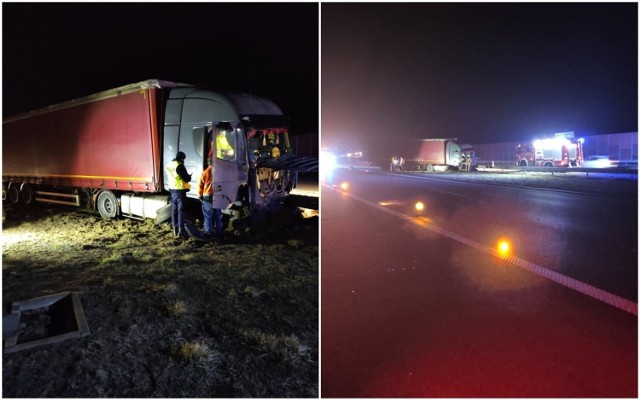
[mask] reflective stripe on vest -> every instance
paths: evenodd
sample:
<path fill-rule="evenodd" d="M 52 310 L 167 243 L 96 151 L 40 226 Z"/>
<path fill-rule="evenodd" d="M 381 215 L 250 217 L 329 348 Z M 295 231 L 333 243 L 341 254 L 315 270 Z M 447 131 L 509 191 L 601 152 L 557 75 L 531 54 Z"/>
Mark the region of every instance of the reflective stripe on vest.
<path fill-rule="evenodd" d="M 166 168 L 166 170 L 169 176 L 168 185 L 169 185 L 169 189 L 178 190 L 190 189 L 190 185 L 188 182 L 184 182 L 177 172 L 177 167 L 181 164 L 177 160 L 173 160 Z"/>

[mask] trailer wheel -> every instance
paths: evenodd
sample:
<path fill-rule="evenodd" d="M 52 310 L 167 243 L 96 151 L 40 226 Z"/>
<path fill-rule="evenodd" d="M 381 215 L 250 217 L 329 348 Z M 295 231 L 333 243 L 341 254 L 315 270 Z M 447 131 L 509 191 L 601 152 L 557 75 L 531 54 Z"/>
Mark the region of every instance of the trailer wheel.
<path fill-rule="evenodd" d="M 31 204 L 34 200 L 34 193 L 33 189 L 30 184 L 25 182 L 21 185 L 20 192 L 23 203 L 27 205 Z"/>
<path fill-rule="evenodd" d="M 101 192 L 97 200 L 97 207 L 100 214 L 104 219 L 110 219 L 116 217 L 118 212 L 118 208 L 117 199 L 114 193 L 110 191 L 106 190 Z"/>
<path fill-rule="evenodd" d="M 20 192 L 17 184 L 11 184 L 8 189 L 8 197 L 11 204 L 18 204 L 20 200 Z"/>

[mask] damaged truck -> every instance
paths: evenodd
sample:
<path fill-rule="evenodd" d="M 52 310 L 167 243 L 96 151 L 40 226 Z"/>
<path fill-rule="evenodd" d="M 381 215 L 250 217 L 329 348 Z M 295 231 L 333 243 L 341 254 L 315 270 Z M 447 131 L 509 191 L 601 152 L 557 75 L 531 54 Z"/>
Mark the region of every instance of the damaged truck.
<path fill-rule="evenodd" d="M 137 219 L 152 218 L 161 224 L 169 215 L 168 179 L 164 168 L 180 151 L 186 154 L 185 166 L 192 177 L 192 190 L 186 194 L 194 206 L 198 204 L 195 187 L 208 162 L 213 163 L 214 207 L 229 210 L 234 205 L 249 208 L 260 207 L 285 198 L 295 188 L 299 172 L 318 171 L 318 158 L 296 156 L 291 149 L 288 122 L 278 106 L 266 98 L 158 80 L 147 80 L 4 119 L 3 124 L 3 200 L 15 205 L 28 205 L 38 202 L 69 205 L 96 210 L 104 218 L 127 217 Z M 217 152 L 214 133 L 223 131 L 233 151 Z"/>

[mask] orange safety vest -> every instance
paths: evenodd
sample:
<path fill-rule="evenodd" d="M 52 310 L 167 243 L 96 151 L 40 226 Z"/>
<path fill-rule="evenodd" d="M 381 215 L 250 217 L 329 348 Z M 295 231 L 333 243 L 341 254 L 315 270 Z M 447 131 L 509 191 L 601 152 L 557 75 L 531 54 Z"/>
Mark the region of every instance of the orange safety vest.
<path fill-rule="evenodd" d="M 200 177 L 199 181 L 198 190 L 198 196 L 213 196 L 212 179 L 212 168 L 210 164 L 203 172 Z"/>

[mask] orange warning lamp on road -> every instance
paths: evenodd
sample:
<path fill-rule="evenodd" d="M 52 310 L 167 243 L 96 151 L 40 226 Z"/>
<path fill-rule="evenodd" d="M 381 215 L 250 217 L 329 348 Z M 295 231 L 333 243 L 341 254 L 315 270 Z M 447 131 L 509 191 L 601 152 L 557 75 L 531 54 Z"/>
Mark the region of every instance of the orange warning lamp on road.
<path fill-rule="evenodd" d="M 499 257 L 504 259 L 505 258 L 511 254 L 511 245 L 510 243 L 507 239 L 503 238 L 498 241 L 497 246 L 497 253 Z"/>

